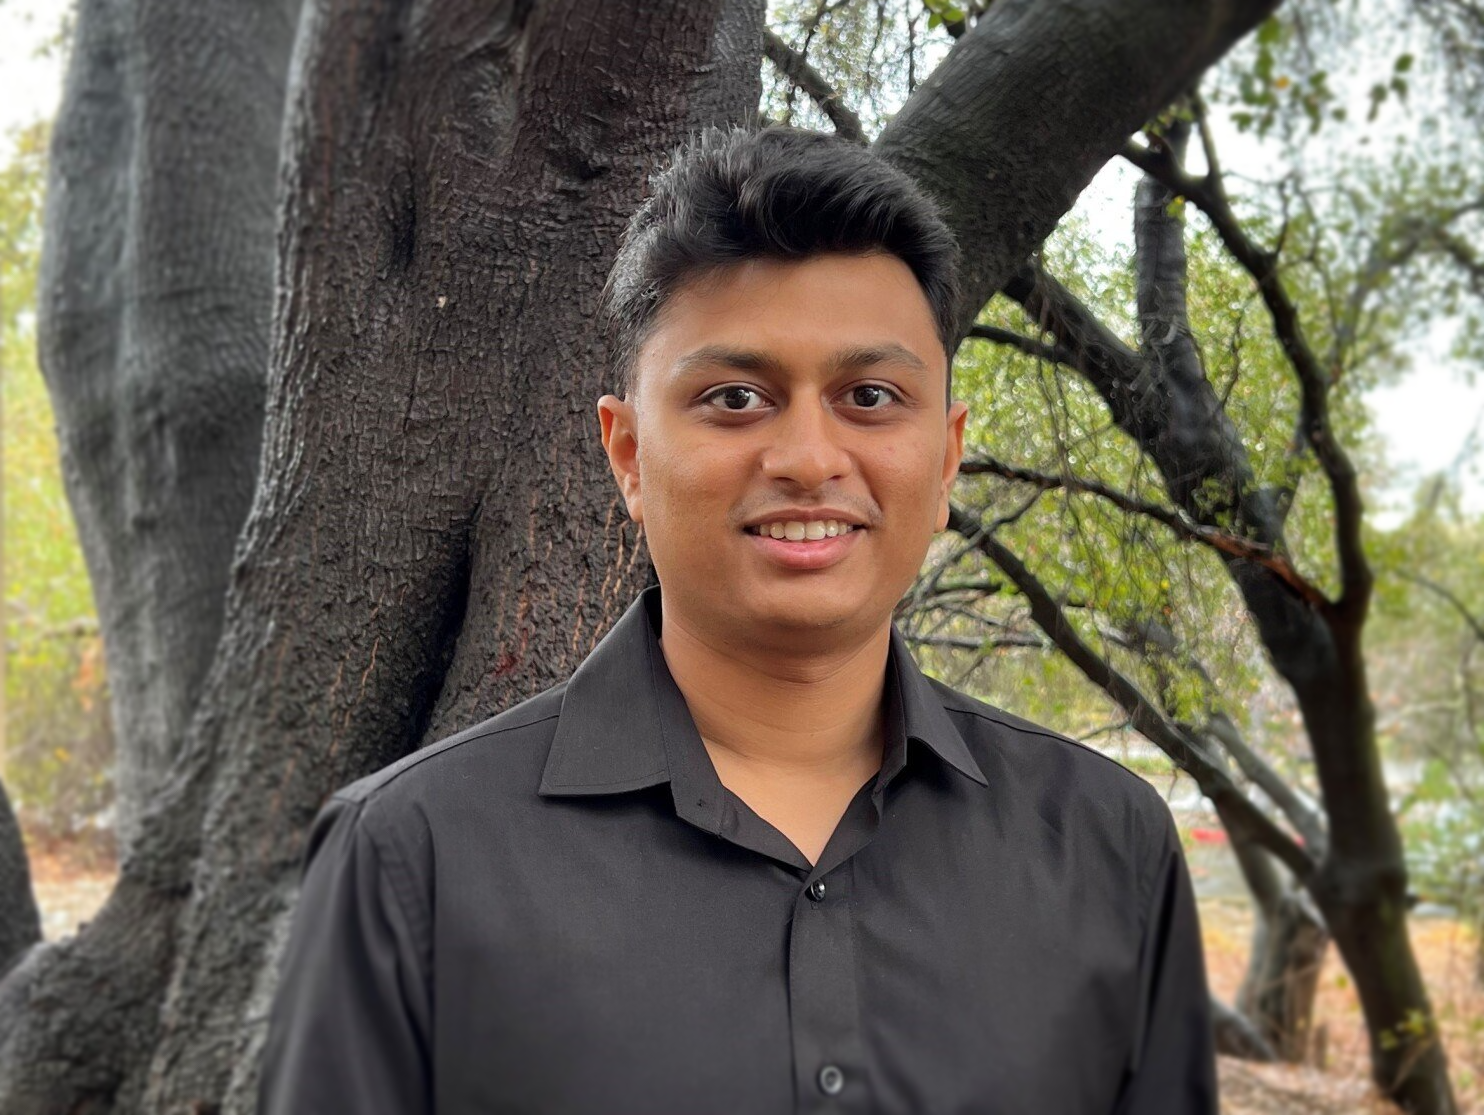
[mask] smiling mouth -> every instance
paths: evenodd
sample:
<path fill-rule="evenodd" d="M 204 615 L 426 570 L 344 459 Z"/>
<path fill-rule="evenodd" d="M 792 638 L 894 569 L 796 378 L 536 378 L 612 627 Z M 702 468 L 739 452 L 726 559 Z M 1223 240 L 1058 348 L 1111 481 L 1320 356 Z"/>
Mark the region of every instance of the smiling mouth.
<path fill-rule="evenodd" d="M 797 542 L 816 541 L 840 536 L 863 528 L 855 524 L 839 520 L 827 519 L 802 521 L 794 520 L 772 522 L 746 528 L 746 532 L 783 541 Z"/>

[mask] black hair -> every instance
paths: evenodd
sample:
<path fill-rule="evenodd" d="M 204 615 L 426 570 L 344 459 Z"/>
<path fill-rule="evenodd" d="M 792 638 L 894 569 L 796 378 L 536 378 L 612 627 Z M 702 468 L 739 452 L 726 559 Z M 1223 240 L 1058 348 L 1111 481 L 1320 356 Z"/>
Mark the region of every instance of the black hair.
<path fill-rule="evenodd" d="M 625 394 L 639 353 L 666 301 L 685 281 L 699 278 L 728 264 L 755 257 L 799 260 L 825 252 L 862 253 L 884 250 L 910 266 L 931 307 L 950 372 L 956 342 L 959 248 L 936 203 L 906 174 L 866 147 L 828 133 L 775 124 L 760 128 L 707 126 L 673 149 L 668 165 L 650 177 L 651 194 L 631 217 L 602 293 L 602 311 L 616 393 Z"/>

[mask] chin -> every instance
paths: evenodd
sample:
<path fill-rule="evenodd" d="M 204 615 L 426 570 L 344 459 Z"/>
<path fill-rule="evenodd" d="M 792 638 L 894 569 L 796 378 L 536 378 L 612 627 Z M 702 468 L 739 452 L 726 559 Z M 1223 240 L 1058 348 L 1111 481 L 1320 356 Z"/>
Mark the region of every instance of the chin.
<path fill-rule="evenodd" d="M 824 590 L 802 584 L 782 589 L 775 594 L 760 594 L 754 597 L 755 605 L 750 611 L 750 619 L 772 626 L 802 632 L 834 629 L 859 621 L 869 606 L 865 599 L 853 600 L 840 598 L 836 593 L 825 598 Z"/>

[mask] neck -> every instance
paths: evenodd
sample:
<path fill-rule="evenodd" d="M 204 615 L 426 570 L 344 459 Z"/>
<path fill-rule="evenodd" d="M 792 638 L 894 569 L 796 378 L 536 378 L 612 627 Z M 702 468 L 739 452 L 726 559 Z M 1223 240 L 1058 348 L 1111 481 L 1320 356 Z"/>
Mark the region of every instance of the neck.
<path fill-rule="evenodd" d="M 890 637 L 890 620 L 864 641 L 829 652 L 793 659 L 769 653 L 750 654 L 734 645 L 720 645 L 677 616 L 665 614 L 660 645 L 667 664 L 714 759 L 789 776 L 844 781 L 855 786 L 880 768 L 884 735 L 883 716 L 885 673 Z"/>

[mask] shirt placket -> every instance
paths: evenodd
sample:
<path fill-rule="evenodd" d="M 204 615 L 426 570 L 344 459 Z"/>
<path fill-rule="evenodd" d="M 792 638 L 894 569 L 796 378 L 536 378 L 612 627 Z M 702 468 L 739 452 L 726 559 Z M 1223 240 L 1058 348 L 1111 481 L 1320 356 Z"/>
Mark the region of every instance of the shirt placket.
<path fill-rule="evenodd" d="M 884 792 L 906 763 L 900 703 L 893 685 L 888 687 L 889 721 L 896 729 L 879 772 L 854 795 L 814 867 L 790 841 L 727 790 L 721 783 L 677 689 L 666 671 L 661 682 L 656 655 L 652 658 L 661 703 L 668 715 L 661 717 L 673 799 L 679 817 L 704 830 L 788 866 L 801 880 L 790 924 L 787 969 L 790 1030 L 796 1112 L 869 1112 L 872 1092 L 861 1024 L 854 936 L 853 857 L 872 840 L 882 817 Z"/>
<path fill-rule="evenodd" d="M 879 822 L 879 799 L 863 788 L 854 798 L 814 868 L 810 870 L 797 897 L 790 929 L 788 963 L 789 1005 L 794 1061 L 797 1112 L 870 1112 L 869 1073 L 862 1034 L 855 945 L 854 856 L 870 840 Z"/>

